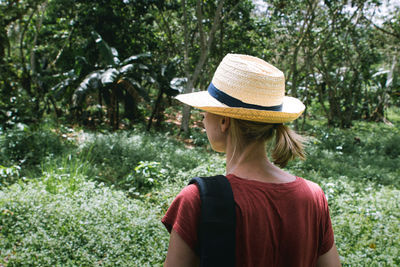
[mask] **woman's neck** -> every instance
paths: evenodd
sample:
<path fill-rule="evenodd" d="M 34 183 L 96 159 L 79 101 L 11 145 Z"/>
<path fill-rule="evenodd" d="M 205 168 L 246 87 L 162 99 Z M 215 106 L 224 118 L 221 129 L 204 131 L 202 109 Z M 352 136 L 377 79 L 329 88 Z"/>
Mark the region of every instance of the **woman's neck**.
<path fill-rule="evenodd" d="M 246 179 L 264 181 L 262 182 L 279 183 L 284 183 L 294 181 L 296 177 L 282 170 L 270 162 L 267 156 L 264 142 L 258 142 L 256 143 L 252 143 L 242 148 L 231 145 L 227 145 L 226 154 L 226 174 L 233 174 L 238 177 Z M 227 144 L 230 144 L 229 140 Z"/>

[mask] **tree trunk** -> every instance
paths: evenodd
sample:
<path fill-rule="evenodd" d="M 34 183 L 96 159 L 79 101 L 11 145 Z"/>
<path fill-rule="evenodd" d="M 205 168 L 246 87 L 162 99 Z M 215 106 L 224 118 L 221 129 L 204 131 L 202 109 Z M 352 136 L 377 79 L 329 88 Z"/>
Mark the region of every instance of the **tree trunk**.
<path fill-rule="evenodd" d="M 156 101 L 151 115 L 148 123 L 146 131 L 147 130 L 148 132 L 151 128 L 152 122 L 158 112 L 159 107 L 162 99 L 163 93 L 163 91 L 161 87 L 159 89 L 159 93 Z"/>
<path fill-rule="evenodd" d="M 116 97 L 115 100 L 116 109 L 115 116 L 115 121 L 114 130 L 118 130 L 119 128 L 119 104 L 118 97 Z"/>
<path fill-rule="evenodd" d="M 181 131 L 188 132 L 189 128 L 190 114 L 191 108 L 190 106 L 185 104 L 183 108 L 182 115 Z"/>
<path fill-rule="evenodd" d="M 182 1 L 182 5 L 184 10 L 184 20 L 185 42 L 185 73 L 188 80 L 184 93 L 189 93 L 193 92 L 193 88 L 197 81 L 199 77 L 201 71 L 205 63 L 211 47 L 215 33 L 221 21 L 221 14 L 224 0 L 218 2 L 217 9 L 215 13 L 212 27 L 209 34 L 207 42 L 206 42 L 203 29 L 202 23 L 203 19 L 202 20 L 201 0 L 197 1 L 196 11 L 198 23 L 198 27 L 200 38 L 200 48 L 201 48 L 199 60 L 192 75 L 189 74 L 189 62 L 188 39 L 187 12 L 186 11 L 185 1 Z M 185 105 L 183 109 L 181 128 L 181 131 L 187 132 L 189 130 L 190 112 L 191 108 Z"/>
<path fill-rule="evenodd" d="M 62 114 L 62 113 L 60 109 L 58 109 L 56 102 L 53 96 L 50 96 L 49 98 L 51 103 L 53 106 L 56 116 L 57 120 Z"/>
<path fill-rule="evenodd" d="M 182 115 L 181 131 L 188 132 L 189 128 L 190 116 L 191 107 L 185 104 L 183 108 Z M 188 81 L 186 89 L 188 93 L 193 92 L 193 85 L 192 81 Z"/>

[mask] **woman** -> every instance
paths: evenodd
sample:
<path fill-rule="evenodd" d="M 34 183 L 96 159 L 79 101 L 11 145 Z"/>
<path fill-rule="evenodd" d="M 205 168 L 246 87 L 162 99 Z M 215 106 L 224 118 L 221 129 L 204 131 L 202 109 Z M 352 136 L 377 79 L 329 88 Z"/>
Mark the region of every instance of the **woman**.
<path fill-rule="evenodd" d="M 340 266 L 339 257 L 335 246 L 328 206 L 324 193 L 318 185 L 286 172 L 277 166 L 284 167 L 288 161 L 296 157 L 304 158 L 302 138 L 283 124 L 299 117 L 305 109 L 304 105 L 297 99 L 285 96 L 285 82 L 283 73 L 275 67 L 260 59 L 246 55 L 228 54 L 219 65 L 207 91 L 179 95 L 177 99 L 187 104 L 205 111 L 203 122 L 211 145 L 214 151 L 226 153 L 226 176 L 231 185 L 235 201 L 236 215 L 236 266 Z M 197 228 L 201 206 L 199 191 L 196 185 L 192 184 L 183 189 L 173 202 L 162 221 L 171 234 L 165 266 L 198 266 L 200 257 L 195 253 L 197 245 Z M 273 163 L 269 161 L 265 147 L 267 142 L 275 138 L 275 144 L 271 152 Z"/>

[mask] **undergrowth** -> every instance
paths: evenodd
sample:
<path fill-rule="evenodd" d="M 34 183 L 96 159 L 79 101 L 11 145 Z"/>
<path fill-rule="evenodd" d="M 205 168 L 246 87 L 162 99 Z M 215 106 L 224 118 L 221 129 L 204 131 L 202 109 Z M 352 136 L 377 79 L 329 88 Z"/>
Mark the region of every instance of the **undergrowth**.
<path fill-rule="evenodd" d="M 174 197 L 191 177 L 224 173 L 224 156 L 198 146 L 190 149 L 173 138 L 161 134 L 136 131 L 96 134 L 65 128 L 61 130 L 41 129 L 37 131 L 22 127 L 1 134 L 0 179 L 0 266 L 161 266 L 168 246 L 169 235 L 159 222 Z M 308 127 L 309 144 L 307 148 L 308 159 L 304 162 L 294 161 L 286 169 L 294 174 L 319 183 L 324 190 L 329 202 L 336 243 L 344 266 L 400 266 L 400 223 L 400 191 L 396 180 L 399 175 L 399 124 L 392 125 L 369 123 L 356 123 L 352 129 L 346 130 L 330 129 L 316 123 Z M 196 131 L 197 139 L 204 140 L 204 133 Z"/>

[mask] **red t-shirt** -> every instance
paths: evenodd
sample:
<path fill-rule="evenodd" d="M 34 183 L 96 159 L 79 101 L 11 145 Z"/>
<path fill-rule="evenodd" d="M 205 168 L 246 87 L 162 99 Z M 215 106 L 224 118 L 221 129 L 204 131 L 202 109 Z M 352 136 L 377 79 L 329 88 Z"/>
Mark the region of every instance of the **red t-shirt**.
<path fill-rule="evenodd" d="M 297 177 L 295 181 L 287 183 L 266 183 L 258 181 L 239 178 L 233 175 L 226 176 L 231 184 L 236 206 L 236 266 L 303 266 L 308 267 L 316 265 L 317 258 L 328 251 L 333 246 L 334 240 L 327 200 L 321 188 L 313 182 Z M 198 188 L 193 184 L 184 188 L 175 199 L 162 220 L 169 232 L 174 229 L 194 251 L 197 245 L 197 227 L 200 214 L 201 203 Z"/>

